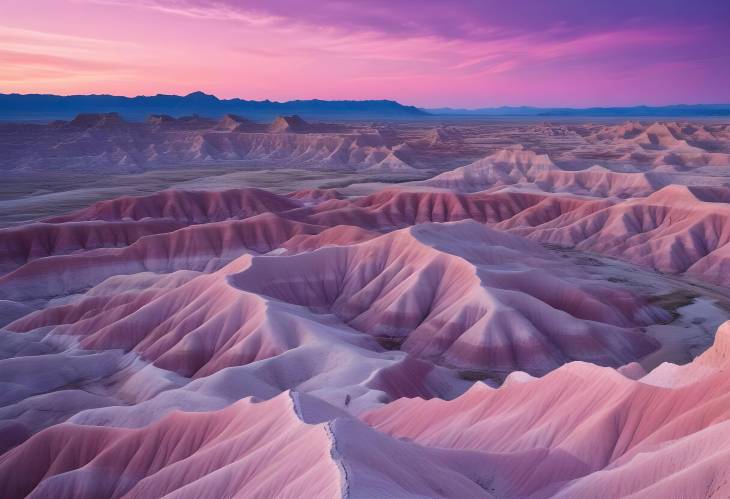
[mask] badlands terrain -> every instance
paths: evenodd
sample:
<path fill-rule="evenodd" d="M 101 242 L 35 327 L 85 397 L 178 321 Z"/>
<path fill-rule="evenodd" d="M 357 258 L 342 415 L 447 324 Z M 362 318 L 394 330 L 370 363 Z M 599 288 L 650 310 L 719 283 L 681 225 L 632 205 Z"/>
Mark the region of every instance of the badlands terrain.
<path fill-rule="evenodd" d="M 500 119 L 424 119 L 417 121 L 313 122 L 292 115 L 261 123 L 231 114 L 219 119 L 157 115 L 136 123 L 109 112 L 42 124 L 0 123 L 0 355 L 0 492 L 3 497 L 243 497 L 730 498 L 730 290 L 730 124 L 712 121 L 546 122 Z"/>

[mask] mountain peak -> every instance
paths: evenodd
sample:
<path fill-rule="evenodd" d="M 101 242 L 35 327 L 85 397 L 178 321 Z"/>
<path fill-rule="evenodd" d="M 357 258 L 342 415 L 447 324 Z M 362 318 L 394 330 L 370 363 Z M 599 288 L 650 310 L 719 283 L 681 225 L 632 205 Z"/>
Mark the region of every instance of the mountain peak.
<path fill-rule="evenodd" d="M 203 100 L 213 101 L 217 101 L 219 100 L 215 95 L 207 94 L 201 91 L 196 91 L 191 93 L 190 93 L 185 96 L 186 99 Z"/>

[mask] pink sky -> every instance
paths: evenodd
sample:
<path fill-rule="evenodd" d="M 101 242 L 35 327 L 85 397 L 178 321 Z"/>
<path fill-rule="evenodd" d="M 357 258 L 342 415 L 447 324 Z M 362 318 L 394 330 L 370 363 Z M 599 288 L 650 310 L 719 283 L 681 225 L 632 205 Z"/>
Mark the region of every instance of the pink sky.
<path fill-rule="evenodd" d="M 77 94 L 82 93 L 108 93 L 126 95 L 165 93 L 185 94 L 198 89 L 224 98 L 269 99 L 391 99 L 420 106 L 483 107 L 503 105 L 574 106 L 730 102 L 730 2 L 714 0 L 687 2 L 668 0 L 593 2 L 573 0 L 545 0 L 541 2 L 481 0 L 362 1 L 326 0 L 317 2 L 204 0 L 2 0 L 0 23 L 0 92 Z"/>

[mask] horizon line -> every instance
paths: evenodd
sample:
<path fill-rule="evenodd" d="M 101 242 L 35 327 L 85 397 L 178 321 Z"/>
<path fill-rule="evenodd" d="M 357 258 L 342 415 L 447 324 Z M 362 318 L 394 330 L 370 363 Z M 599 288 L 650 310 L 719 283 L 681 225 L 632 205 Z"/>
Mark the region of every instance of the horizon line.
<path fill-rule="evenodd" d="M 522 109 L 563 109 L 580 110 L 634 108 L 652 108 L 706 106 L 730 106 L 730 102 L 686 102 L 663 104 L 635 104 L 613 105 L 598 104 L 587 106 L 559 105 L 498 104 L 469 107 L 452 107 L 448 105 L 425 105 L 407 104 L 391 98 L 345 99 L 301 98 L 281 100 L 264 99 L 260 100 L 241 97 L 219 97 L 214 94 L 198 90 L 183 94 L 165 93 L 128 95 L 107 93 L 70 93 L 66 94 L 60 93 L 44 93 L 0 92 L 0 96 L 39 96 L 62 97 L 115 97 L 131 99 L 139 98 L 172 97 L 186 98 L 197 94 L 215 99 L 222 102 L 236 100 L 251 102 L 266 102 L 278 104 L 284 104 L 294 102 L 318 101 L 323 102 L 392 102 L 407 107 L 412 107 L 422 110 L 444 110 L 472 112 L 482 110 L 496 110 L 505 108 Z"/>

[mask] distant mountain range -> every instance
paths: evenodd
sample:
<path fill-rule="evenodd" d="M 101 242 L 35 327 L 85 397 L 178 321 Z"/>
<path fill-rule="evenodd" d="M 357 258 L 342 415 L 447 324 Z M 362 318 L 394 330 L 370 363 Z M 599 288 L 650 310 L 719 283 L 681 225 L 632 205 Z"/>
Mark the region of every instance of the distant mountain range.
<path fill-rule="evenodd" d="M 644 106 L 571 108 L 563 107 L 547 108 L 522 106 L 516 107 L 505 106 L 492 108 L 470 109 L 438 108 L 424 109 L 427 113 L 435 115 L 466 116 L 560 116 L 631 117 L 656 117 L 707 116 L 730 116 L 730 104 L 697 104 L 693 105 Z"/>
<path fill-rule="evenodd" d="M 633 117 L 730 116 L 730 104 L 707 104 L 691 105 L 574 108 L 508 107 L 469 109 L 439 108 L 427 109 L 404 105 L 392 100 L 298 100 L 283 102 L 235 99 L 223 99 L 201 92 L 194 92 L 184 96 L 157 94 L 159 95 L 130 97 L 107 95 L 82 95 L 62 96 L 46 94 L 0 94 L 0 121 L 48 121 L 60 119 L 70 119 L 81 113 L 117 113 L 125 119 L 133 121 L 141 121 L 153 114 L 164 114 L 176 117 L 197 114 L 205 117 L 217 119 L 227 114 L 237 114 L 253 120 L 270 121 L 278 116 L 297 114 L 308 120 L 414 119 L 431 118 L 440 116 L 501 117 L 536 117 L 543 116 L 584 117 Z"/>
<path fill-rule="evenodd" d="M 233 113 L 242 115 L 250 119 L 269 121 L 277 116 L 297 114 L 307 119 L 360 119 L 383 118 L 409 118 L 427 116 L 426 112 L 413 106 L 406 106 L 390 100 L 350 100 L 336 101 L 314 100 L 298 100 L 285 102 L 259 101 L 237 99 L 223 99 L 201 92 L 195 92 L 184 96 L 164 95 L 129 97 L 106 95 L 83 95 L 63 96 L 43 94 L 0 94 L 0 121 L 46 121 L 72 118 L 80 113 L 117 113 L 127 120 L 142 121 L 152 114 L 165 114 L 177 117 L 194 114 L 212 118 L 217 118 Z"/>

